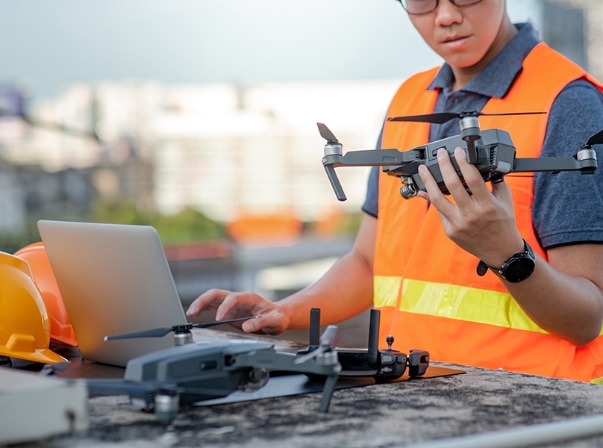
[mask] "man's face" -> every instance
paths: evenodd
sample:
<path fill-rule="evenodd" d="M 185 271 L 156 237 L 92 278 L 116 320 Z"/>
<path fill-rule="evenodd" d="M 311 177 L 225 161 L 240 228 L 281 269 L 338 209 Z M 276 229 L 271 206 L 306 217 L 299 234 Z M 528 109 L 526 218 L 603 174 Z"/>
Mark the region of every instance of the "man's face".
<path fill-rule="evenodd" d="M 492 47 L 501 31 L 502 25 L 506 16 L 506 6 L 504 0 L 485 0 L 473 5 L 461 7 L 454 6 L 449 0 L 440 0 L 436 9 L 429 13 L 421 15 L 410 15 L 410 20 L 428 45 L 449 64 L 454 68 L 462 69 L 471 67 L 477 64 L 484 58 L 488 51 Z"/>

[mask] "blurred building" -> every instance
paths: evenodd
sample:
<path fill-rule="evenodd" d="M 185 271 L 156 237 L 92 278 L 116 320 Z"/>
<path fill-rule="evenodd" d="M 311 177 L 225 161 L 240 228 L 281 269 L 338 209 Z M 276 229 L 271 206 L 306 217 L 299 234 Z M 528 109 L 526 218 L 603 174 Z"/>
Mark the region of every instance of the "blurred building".
<path fill-rule="evenodd" d="M 188 207 L 196 208 L 215 220 L 229 222 L 244 214 L 268 215 L 287 213 L 306 221 L 320 220 L 334 211 L 358 211 L 364 198 L 368 168 L 339 168 L 337 172 L 348 198 L 346 202 L 338 202 L 325 175 L 321 162 L 325 142 L 318 133 L 316 122 L 324 122 L 344 145 L 344 150 L 369 149 L 374 147 L 388 103 L 401 79 L 361 82 L 277 83 L 250 86 L 225 84 L 169 86 L 147 81 L 125 80 L 95 84 L 73 84 L 56 99 L 28 108 L 26 99 L 18 95 L 18 88 L 0 90 L 0 177 L 3 187 L 0 191 L 0 233 L 22 227 L 32 209 L 38 207 L 41 213 L 68 217 L 68 211 L 96 198 L 128 201 L 145 210 L 171 214 Z M 603 74 L 600 46 L 603 41 L 603 2 L 596 0 L 533 0 L 539 6 L 537 22 L 543 39 L 601 79 Z M 18 116 L 27 109 L 39 125 L 31 126 Z M 99 136 L 98 140 L 87 136 L 85 132 Z"/>
<path fill-rule="evenodd" d="M 555 48 L 567 55 L 584 67 L 590 70 L 592 74 L 600 80 L 603 80 L 603 59 L 601 49 L 603 42 L 603 3 L 599 0 L 544 0 L 543 15 L 544 38 Z"/>
<path fill-rule="evenodd" d="M 341 206 L 349 210 L 358 210 L 365 188 L 368 168 L 341 168 L 338 173 L 350 200 L 342 205 L 337 203 L 321 163 L 325 141 L 319 135 L 316 122 L 325 122 L 348 150 L 374 148 L 382 119 L 391 96 L 397 86 L 397 81 L 376 81 L 374 82 L 310 84 L 270 84 L 245 88 L 230 86 L 185 87 L 168 89 L 162 112 L 154 122 L 156 151 L 155 166 L 156 203 L 161 212 L 175 212 L 188 205 L 199 207 L 211 217 L 227 222 L 242 213 L 269 214 L 284 210 L 291 211 L 304 220 L 313 220 L 330 207 Z"/>
<path fill-rule="evenodd" d="M 246 87 L 227 85 L 169 86 L 144 82 L 122 81 L 88 85 L 73 85 L 54 101 L 37 106 L 32 112 L 37 123 L 58 123 L 65 129 L 87 130 L 99 135 L 100 141 L 66 132 L 60 132 L 50 126 L 26 126 L 19 119 L 0 124 L 0 155 L 13 165 L 38 164 L 42 170 L 55 173 L 67 169 L 88 170 L 94 191 L 104 198 L 130 200 L 145 209 L 171 214 L 188 207 L 199 209 L 212 219 L 227 222 L 242 214 L 273 214 L 284 210 L 306 221 L 317 219 L 334 206 L 356 211 L 363 198 L 368 168 L 340 168 L 339 175 L 350 200 L 343 204 L 337 203 L 321 163 L 325 141 L 319 136 L 316 121 L 325 122 L 344 144 L 347 150 L 374 148 L 381 121 L 398 81 L 302 84 L 270 84 Z"/>

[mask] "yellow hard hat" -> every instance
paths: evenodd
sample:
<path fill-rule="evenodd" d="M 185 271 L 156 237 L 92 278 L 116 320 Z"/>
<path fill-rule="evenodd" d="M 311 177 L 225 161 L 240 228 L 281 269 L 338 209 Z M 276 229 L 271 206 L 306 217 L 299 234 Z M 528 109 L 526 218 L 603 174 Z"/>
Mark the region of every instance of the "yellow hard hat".
<path fill-rule="evenodd" d="M 24 247 L 15 252 L 14 255 L 27 261 L 35 283 L 41 295 L 48 314 L 50 325 L 50 339 L 72 346 L 77 346 L 78 343 L 65 306 L 57 283 L 43 242 L 35 242 Z"/>
<path fill-rule="evenodd" d="M 19 257 L 0 251 L 0 355 L 48 364 L 67 361 L 49 349 L 50 337 L 49 320 L 43 300 L 39 291 L 34 282 L 32 274 L 27 262 Z"/>

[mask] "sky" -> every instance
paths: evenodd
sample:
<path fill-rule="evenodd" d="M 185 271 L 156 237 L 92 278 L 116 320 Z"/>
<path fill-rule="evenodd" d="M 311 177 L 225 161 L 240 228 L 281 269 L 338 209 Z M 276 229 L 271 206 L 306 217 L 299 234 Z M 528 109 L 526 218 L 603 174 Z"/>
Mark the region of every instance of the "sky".
<path fill-rule="evenodd" d="M 421 40 L 398 2 L 392 0 L 158 0 L 0 0 L 1 11 L 0 24 L 4 37 L 0 42 L 0 84 L 16 84 L 25 88 L 32 101 L 55 97 L 74 82 L 90 83 L 120 80 L 149 80 L 167 84 L 234 83 L 245 85 L 268 82 L 335 81 L 386 79 L 402 79 L 416 71 L 439 63 L 439 59 Z M 530 18 L 537 22 L 535 0 L 508 0 L 511 17 L 517 22 Z"/>

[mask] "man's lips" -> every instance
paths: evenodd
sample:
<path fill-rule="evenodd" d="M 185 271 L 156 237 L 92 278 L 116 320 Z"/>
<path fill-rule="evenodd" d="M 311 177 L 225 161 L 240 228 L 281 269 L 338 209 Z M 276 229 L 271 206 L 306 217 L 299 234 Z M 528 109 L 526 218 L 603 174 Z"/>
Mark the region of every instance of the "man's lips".
<path fill-rule="evenodd" d="M 442 38 L 442 43 L 447 43 L 456 41 L 461 40 L 467 39 L 470 36 L 462 35 L 451 35 L 453 36 L 448 36 L 443 39 Z"/>
<path fill-rule="evenodd" d="M 442 45 L 447 47 L 451 49 L 454 49 L 465 46 L 468 41 L 470 37 L 471 36 L 449 36 L 442 40 L 441 43 Z"/>

